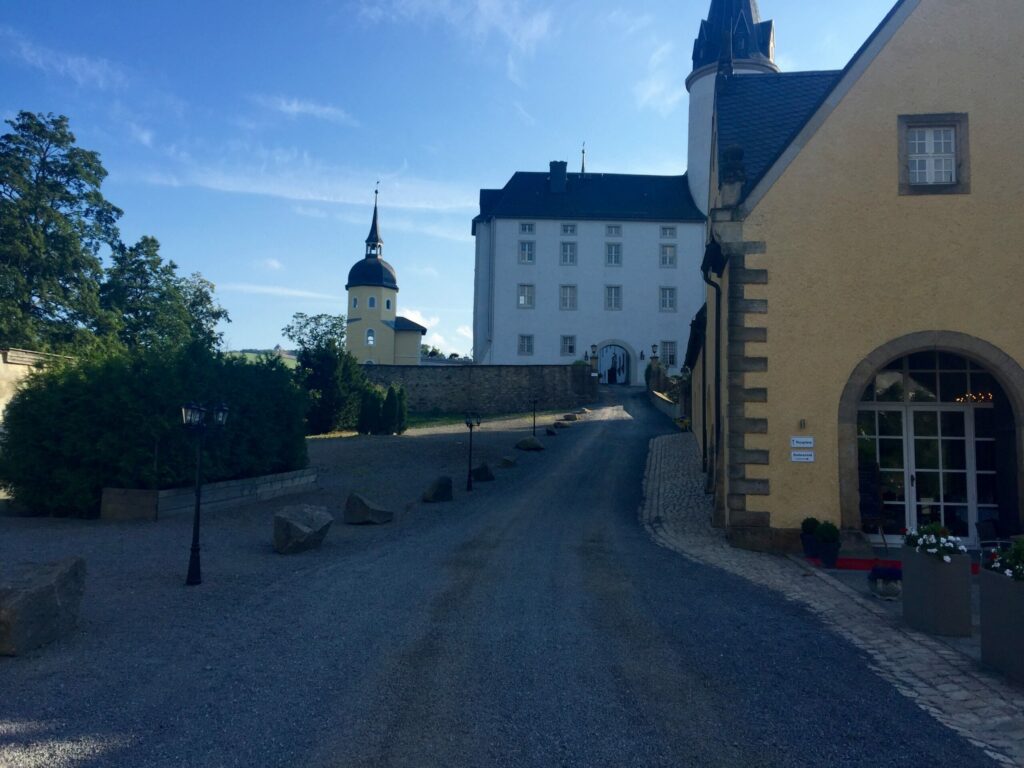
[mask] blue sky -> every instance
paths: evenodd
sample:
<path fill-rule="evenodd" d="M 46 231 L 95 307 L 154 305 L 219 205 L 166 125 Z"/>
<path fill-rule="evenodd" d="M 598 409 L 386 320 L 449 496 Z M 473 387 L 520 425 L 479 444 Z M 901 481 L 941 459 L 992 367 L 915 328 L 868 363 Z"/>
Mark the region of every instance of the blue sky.
<path fill-rule="evenodd" d="M 399 311 L 429 326 L 428 340 L 445 350 L 466 353 L 471 349 L 473 252 L 470 228 L 480 187 L 501 187 L 516 170 L 544 170 L 551 159 L 567 159 L 574 169 L 586 140 L 588 171 L 679 174 L 685 171 L 687 106 L 684 84 L 694 37 L 710 0 L 561 0 L 254 0 L 211 3 L 206 0 L 1 0 L 0 5 L 0 114 L 9 119 L 20 110 L 67 114 L 81 146 L 100 152 L 107 170 L 106 197 L 125 211 L 121 224 L 124 240 L 151 233 L 184 272 L 200 271 L 212 281 L 233 322 L 224 329 L 228 348 L 273 347 L 293 313 L 343 312 L 346 272 L 362 255 L 378 179 L 385 255 L 399 273 Z M 808 3 L 804 0 L 760 0 L 761 16 L 776 20 L 777 60 L 784 71 L 841 68 L 887 12 L 894 0 L 861 0 L 857 3 Z"/>

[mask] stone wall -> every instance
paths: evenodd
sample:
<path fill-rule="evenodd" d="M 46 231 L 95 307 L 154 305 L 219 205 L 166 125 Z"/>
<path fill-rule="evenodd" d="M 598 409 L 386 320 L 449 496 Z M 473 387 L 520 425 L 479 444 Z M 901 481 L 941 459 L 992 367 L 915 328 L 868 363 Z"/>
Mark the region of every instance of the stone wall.
<path fill-rule="evenodd" d="M 416 414 L 460 414 L 475 412 L 484 415 L 527 412 L 533 407 L 532 401 L 536 398 L 538 410 L 569 409 L 597 401 L 597 378 L 591 376 L 591 369 L 585 365 L 509 366 L 467 365 L 459 366 L 369 366 L 363 367 L 370 380 L 384 386 L 393 383 L 402 385 L 407 394 L 409 412 Z"/>

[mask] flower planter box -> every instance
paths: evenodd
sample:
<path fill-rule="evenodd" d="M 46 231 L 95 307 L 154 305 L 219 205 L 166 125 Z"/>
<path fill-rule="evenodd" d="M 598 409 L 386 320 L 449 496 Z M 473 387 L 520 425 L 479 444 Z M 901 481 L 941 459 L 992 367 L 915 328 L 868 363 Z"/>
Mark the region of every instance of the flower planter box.
<path fill-rule="evenodd" d="M 1024 582 L 1016 581 L 999 573 L 983 570 L 980 576 L 981 628 L 981 648 L 982 662 L 1015 680 L 1024 684 Z"/>
<path fill-rule="evenodd" d="M 970 560 L 967 555 L 952 555 L 950 563 L 943 562 L 942 558 L 916 552 L 913 548 L 904 548 L 902 554 L 903 580 L 902 584 L 903 616 L 908 626 L 919 631 L 935 635 L 957 637 L 969 637 L 972 633 L 971 621 Z"/>

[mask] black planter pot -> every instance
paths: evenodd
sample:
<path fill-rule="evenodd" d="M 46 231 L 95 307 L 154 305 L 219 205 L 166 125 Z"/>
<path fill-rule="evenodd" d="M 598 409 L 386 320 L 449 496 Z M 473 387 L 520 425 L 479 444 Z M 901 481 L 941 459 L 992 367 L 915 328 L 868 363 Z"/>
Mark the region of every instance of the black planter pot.
<path fill-rule="evenodd" d="M 819 544 L 815 534 L 801 533 L 800 537 L 803 547 L 804 555 L 809 558 L 815 558 L 819 557 Z"/>
<path fill-rule="evenodd" d="M 822 542 L 818 542 L 818 556 L 820 557 L 822 564 L 825 568 L 834 569 L 837 561 L 840 548 L 840 542 L 834 542 L 828 543 Z"/>

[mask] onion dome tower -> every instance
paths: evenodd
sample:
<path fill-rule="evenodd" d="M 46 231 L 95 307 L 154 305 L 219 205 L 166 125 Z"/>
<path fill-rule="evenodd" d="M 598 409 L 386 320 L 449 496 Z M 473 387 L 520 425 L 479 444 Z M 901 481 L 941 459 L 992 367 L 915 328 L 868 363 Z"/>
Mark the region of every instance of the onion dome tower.
<path fill-rule="evenodd" d="M 693 49 L 693 69 L 686 81 L 689 97 L 688 179 L 692 196 L 701 212 L 708 214 L 715 82 L 720 69 L 729 74 L 753 74 L 779 72 L 774 60 L 774 21 L 761 21 L 757 0 L 712 0 L 707 19 L 702 21 Z"/>

